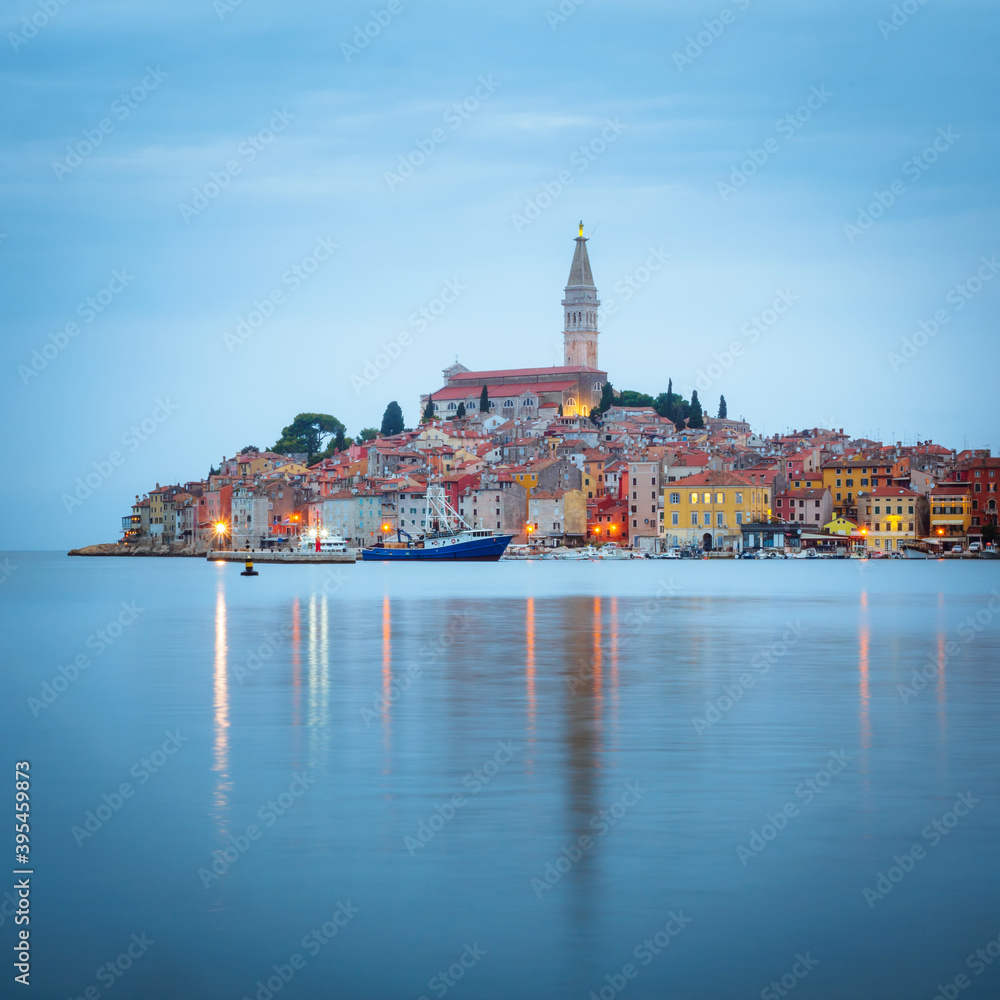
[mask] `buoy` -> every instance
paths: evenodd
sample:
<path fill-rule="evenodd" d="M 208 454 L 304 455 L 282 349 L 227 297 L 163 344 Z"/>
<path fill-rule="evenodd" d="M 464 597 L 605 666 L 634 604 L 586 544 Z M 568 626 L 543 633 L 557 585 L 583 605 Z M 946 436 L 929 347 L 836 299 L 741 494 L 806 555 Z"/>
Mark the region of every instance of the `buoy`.
<path fill-rule="evenodd" d="M 240 575 L 245 576 L 254 576 L 259 575 L 258 572 L 253 569 L 253 562 L 250 558 L 245 561 L 245 568 Z"/>

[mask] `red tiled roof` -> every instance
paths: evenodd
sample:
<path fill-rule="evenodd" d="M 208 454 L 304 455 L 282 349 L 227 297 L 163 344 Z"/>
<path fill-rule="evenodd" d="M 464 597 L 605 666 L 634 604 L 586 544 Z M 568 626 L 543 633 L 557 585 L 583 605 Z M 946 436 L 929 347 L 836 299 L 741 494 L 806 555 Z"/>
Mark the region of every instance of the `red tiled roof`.
<path fill-rule="evenodd" d="M 562 391 L 575 387 L 578 383 L 576 379 L 538 383 L 513 383 L 501 385 L 487 386 L 489 398 L 498 398 L 502 396 L 516 396 L 529 391 L 536 395 L 541 392 L 553 392 Z M 481 386 L 470 386 L 455 385 L 441 388 L 432 394 L 435 401 L 444 400 L 464 399 L 478 396 L 481 392 Z"/>

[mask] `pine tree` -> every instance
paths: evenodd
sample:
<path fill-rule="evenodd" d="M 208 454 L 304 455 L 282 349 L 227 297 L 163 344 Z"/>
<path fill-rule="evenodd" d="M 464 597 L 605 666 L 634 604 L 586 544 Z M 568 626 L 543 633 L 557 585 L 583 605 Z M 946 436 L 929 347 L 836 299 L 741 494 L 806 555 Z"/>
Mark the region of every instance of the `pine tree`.
<path fill-rule="evenodd" d="M 727 419 L 727 404 L 724 395 L 720 395 L 720 398 L 718 412 L 718 419 Z"/>
<path fill-rule="evenodd" d="M 482 386 L 479 404 L 479 411 L 487 417 L 489 414 L 489 403 L 488 388 L 485 384 Z"/>
<path fill-rule="evenodd" d="M 688 419 L 688 427 L 693 428 L 704 428 L 703 412 L 696 390 L 692 390 L 690 406 L 690 415 Z"/>
<path fill-rule="evenodd" d="M 455 419 L 461 419 L 466 417 L 466 411 L 464 402 L 460 402 L 455 415 Z"/>
<path fill-rule="evenodd" d="M 404 423 L 402 411 L 397 401 L 393 400 L 387 406 L 382 419 L 380 433 L 384 436 L 390 436 L 401 433 L 404 428 Z"/>
<path fill-rule="evenodd" d="M 341 452 L 345 450 L 345 440 L 344 427 L 339 427 L 336 433 L 334 447 L 334 448 L 337 453 Z"/>

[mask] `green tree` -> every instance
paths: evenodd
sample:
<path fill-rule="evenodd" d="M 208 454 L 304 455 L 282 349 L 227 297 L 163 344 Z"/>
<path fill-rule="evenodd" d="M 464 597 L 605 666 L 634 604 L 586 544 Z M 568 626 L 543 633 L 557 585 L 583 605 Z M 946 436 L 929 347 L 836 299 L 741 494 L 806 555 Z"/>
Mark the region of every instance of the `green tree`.
<path fill-rule="evenodd" d="M 429 395 L 429 397 L 421 418 L 421 422 L 426 422 L 433 419 L 435 411 L 433 397 Z"/>
<path fill-rule="evenodd" d="M 489 415 L 489 404 L 488 387 L 484 384 L 481 390 L 479 405 L 480 412 L 487 416 Z"/>
<path fill-rule="evenodd" d="M 654 398 L 650 395 L 633 390 L 623 390 L 618 401 L 618 405 L 631 407 L 650 406 L 654 406 Z"/>
<path fill-rule="evenodd" d="M 380 433 L 384 436 L 392 436 L 401 433 L 404 428 L 404 421 L 402 411 L 397 401 L 393 400 L 387 406 L 384 412 L 381 424 Z"/>
<path fill-rule="evenodd" d="M 704 428 L 703 411 L 696 390 L 692 390 L 690 406 L 690 414 L 688 418 L 688 427 L 693 428 Z"/>
<path fill-rule="evenodd" d="M 718 410 L 718 419 L 727 419 L 727 404 L 724 395 L 720 395 L 720 398 Z"/>
<path fill-rule="evenodd" d="M 335 451 L 339 453 L 345 450 L 345 442 L 344 427 L 342 426 L 337 429 L 333 446 Z"/>
<path fill-rule="evenodd" d="M 557 415 L 561 418 L 564 414 L 563 409 L 563 405 L 561 402 L 558 406 Z"/>
<path fill-rule="evenodd" d="M 272 449 L 279 453 L 306 452 L 308 464 L 323 449 L 325 441 L 336 435 L 338 429 L 343 429 L 344 425 L 336 418 L 328 414 L 308 413 L 301 413 L 296 416 L 291 424 L 283 428 L 281 437 Z"/>
<path fill-rule="evenodd" d="M 358 439 L 359 443 L 365 443 L 375 438 L 379 435 L 379 431 L 375 428 L 368 427 L 370 428 L 364 428 L 359 432 Z"/>
<path fill-rule="evenodd" d="M 243 447 L 237 454 L 244 454 L 250 452 L 259 452 L 260 449 L 256 445 L 252 445 Z"/>
<path fill-rule="evenodd" d="M 466 417 L 466 411 L 464 402 L 460 402 L 455 415 L 455 419 L 461 419 Z"/>
<path fill-rule="evenodd" d="M 615 399 L 613 387 L 610 382 L 605 382 L 602 387 L 600 400 L 597 406 L 591 410 L 591 420 L 596 423 L 605 414 L 609 408 L 615 404 Z"/>

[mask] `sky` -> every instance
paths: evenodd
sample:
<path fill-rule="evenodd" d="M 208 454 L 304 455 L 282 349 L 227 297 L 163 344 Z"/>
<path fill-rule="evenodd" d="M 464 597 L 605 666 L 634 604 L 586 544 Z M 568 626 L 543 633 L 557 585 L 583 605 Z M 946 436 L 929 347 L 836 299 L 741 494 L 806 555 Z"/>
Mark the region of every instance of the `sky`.
<path fill-rule="evenodd" d="M 2 14 L 3 129 L 0 222 L 2 416 L 8 442 L 8 488 L 0 492 L 0 549 L 62 548 L 115 539 L 135 497 L 156 485 L 204 477 L 212 463 L 246 445 L 270 446 L 299 411 L 332 413 L 353 433 L 378 423 L 390 399 L 415 423 L 420 393 L 436 389 L 455 358 L 473 370 L 561 364 L 562 293 L 581 219 L 602 301 L 600 361 L 616 388 L 696 390 L 712 415 L 723 393 L 730 413 L 766 433 L 823 425 L 892 442 L 932 439 L 951 447 L 1000 447 L 997 399 L 1000 234 L 997 177 L 1000 8 L 984 0 L 878 2 L 575 0 L 296 2 L 214 0 L 11 0 Z M 81 501 L 77 481 L 97 483 Z"/>

